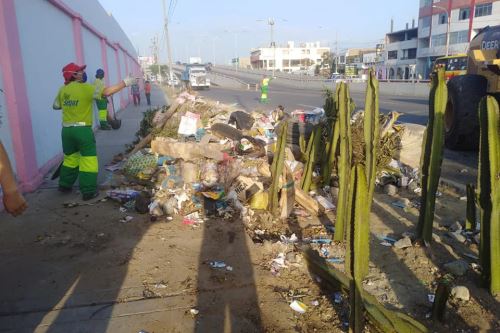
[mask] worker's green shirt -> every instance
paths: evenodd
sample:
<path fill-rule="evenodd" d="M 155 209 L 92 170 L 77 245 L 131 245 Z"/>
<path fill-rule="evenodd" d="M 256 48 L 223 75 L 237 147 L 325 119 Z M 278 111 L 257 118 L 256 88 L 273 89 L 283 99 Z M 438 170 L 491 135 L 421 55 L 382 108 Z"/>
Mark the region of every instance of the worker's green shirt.
<path fill-rule="evenodd" d="M 94 85 L 86 83 L 82 83 L 74 81 L 60 88 L 58 95 L 59 105 L 61 106 L 63 113 L 63 124 L 71 124 L 75 123 L 84 124 L 87 126 L 92 126 L 93 114 L 93 110 L 92 103 L 95 98 L 101 98 L 104 87 L 97 87 Z"/>
<path fill-rule="evenodd" d="M 107 109 L 108 99 L 102 96 L 98 96 L 96 99 L 96 103 L 98 110 L 105 110 Z M 105 85 L 102 79 L 96 79 L 94 83 L 95 88 L 97 91 L 101 91 L 104 89 Z"/>

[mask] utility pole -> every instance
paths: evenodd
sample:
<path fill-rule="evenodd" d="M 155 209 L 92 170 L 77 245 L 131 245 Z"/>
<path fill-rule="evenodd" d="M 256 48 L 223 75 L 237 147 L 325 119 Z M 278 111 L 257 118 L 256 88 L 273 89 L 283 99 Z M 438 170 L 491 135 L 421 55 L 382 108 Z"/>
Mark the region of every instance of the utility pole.
<path fill-rule="evenodd" d="M 270 26 L 270 30 L 271 46 L 273 50 L 273 61 L 272 74 L 273 78 L 275 76 L 276 62 L 276 47 L 274 39 L 274 28 L 275 22 L 273 18 L 269 18 L 268 23 Z"/>
<path fill-rule="evenodd" d="M 161 84 L 161 69 L 159 61 L 159 52 L 158 41 L 158 37 L 156 34 L 156 36 L 152 38 L 152 50 L 155 60 L 155 62 L 158 67 L 158 75 L 157 79 Z"/>
<path fill-rule="evenodd" d="M 164 31 L 166 39 L 167 49 L 168 62 L 169 70 L 169 79 L 173 79 L 172 58 L 172 54 L 170 45 L 170 41 L 168 27 L 168 17 L 166 9 L 165 0 L 162 1 L 163 5 L 164 23 Z"/>

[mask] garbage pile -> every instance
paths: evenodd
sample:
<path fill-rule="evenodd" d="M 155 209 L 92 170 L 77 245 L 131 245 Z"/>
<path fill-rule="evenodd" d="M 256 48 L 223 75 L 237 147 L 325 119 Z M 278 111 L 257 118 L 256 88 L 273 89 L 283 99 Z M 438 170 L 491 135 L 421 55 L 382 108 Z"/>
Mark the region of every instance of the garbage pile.
<path fill-rule="evenodd" d="M 337 254 L 345 252 L 333 247 L 331 236 L 334 231 L 335 205 L 338 189 L 335 177 L 328 183 L 321 182 L 320 162 L 312 166 L 311 173 L 312 183 L 309 190 L 304 191 L 301 184 L 307 164 L 305 148 L 318 127 L 323 126 L 326 118 L 323 108 L 311 110 L 296 110 L 287 115 L 282 105 L 271 111 L 256 111 L 249 113 L 238 109 L 234 106 L 205 100 L 199 96 L 184 92 L 175 98 L 173 105 L 146 112 L 135 144 L 126 156 L 118 158 L 115 165 L 109 167 L 119 179 L 108 192 L 109 197 L 119 202 L 125 207 L 134 208 L 141 213 L 150 213 L 152 221 L 169 220 L 181 215 L 183 225 L 197 227 L 209 218 L 226 219 L 241 219 L 254 242 L 270 241 L 291 244 L 298 242 L 311 243 L 330 263 L 342 263 L 344 259 Z M 279 175 L 276 182 L 279 192 L 279 212 L 269 210 L 272 193 L 273 176 L 271 167 L 278 144 L 278 135 L 285 130 L 284 173 Z M 393 181 L 396 185 L 404 175 L 396 162 L 397 171 L 387 167 L 379 181 L 383 186 Z M 394 151 L 397 147 L 396 140 L 403 131 L 396 128 L 390 142 Z M 388 126 L 392 128 L 394 124 L 394 116 L 390 115 L 387 119 Z M 355 115 L 351 123 L 363 123 L 356 120 L 359 114 Z M 394 162 L 388 158 L 388 166 Z"/>

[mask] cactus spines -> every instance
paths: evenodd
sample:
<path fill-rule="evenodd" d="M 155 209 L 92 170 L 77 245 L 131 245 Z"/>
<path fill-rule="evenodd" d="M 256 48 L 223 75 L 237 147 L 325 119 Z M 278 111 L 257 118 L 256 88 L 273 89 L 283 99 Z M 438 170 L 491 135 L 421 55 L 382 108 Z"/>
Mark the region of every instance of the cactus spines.
<path fill-rule="evenodd" d="M 498 102 L 491 96 L 487 96 L 481 100 L 479 108 L 480 136 L 479 169 L 478 167 L 478 201 L 480 209 L 481 223 L 480 250 L 480 261 L 482 268 L 482 277 L 485 284 L 489 285 L 490 292 L 494 295 L 500 294 L 500 180 L 500 114 Z"/>
<path fill-rule="evenodd" d="M 315 166 L 316 166 L 317 158 L 321 142 L 321 127 L 317 126 L 314 130 L 309 140 L 306 152 L 306 157 L 307 161 L 304 169 L 304 173 L 301 182 L 301 189 L 306 192 L 310 191 L 312 181 L 312 177 Z"/>
<path fill-rule="evenodd" d="M 444 144 L 444 117 L 447 101 L 448 93 L 444 75 L 444 69 L 440 68 L 434 77 L 432 83 L 429 100 L 429 119 L 423 142 L 421 169 L 422 174 L 421 179 L 422 190 L 421 205 L 417 229 L 417 239 L 424 242 L 424 244 L 429 244 L 432 239 L 432 230 L 434 217 L 436 194 L 440 178 Z"/>
<path fill-rule="evenodd" d="M 337 204 L 337 210 L 334 240 L 339 241 L 344 240 L 344 234 L 347 221 L 347 211 L 349 192 L 349 177 L 351 169 L 352 150 L 350 125 L 351 101 L 349 94 L 349 88 L 345 83 L 341 82 L 337 91 L 338 111 L 339 121 L 340 155 L 338 164 L 339 186 L 339 192 Z"/>
<path fill-rule="evenodd" d="M 351 310 L 350 323 L 350 328 L 354 329 L 354 332 L 362 332 L 364 326 L 363 311 L 363 305 L 361 296 L 362 286 L 362 281 L 368 272 L 369 258 L 369 215 L 370 211 L 368 185 L 364 166 L 359 163 L 352 167 L 349 196 L 349 210 L 348 214 L 349 222 L 347 226 L 347 235 L 346 270 L 352 279 L 350 286 L 350 306 Z"/>
<path fill-rule="evenodd" d="M 472 184 L 467 184 L 466 187 L 466 196 L 467 200 L 466 213 L 465 230 L 476 230 L 476 203 L 475 186 Z"/>
<path fill-rule="evenodd" d="M 450 295 L 451 291 L 451 284 L 449 279 L 445 277 L 441 279 L 438 283 L 432 308 L 432 319 L 437 320 L 443 323 L 444 319 L 446 310 L 446 304 Z"/>
<path fill-rule="evenodd" d="M 327 117 L 327 121 L 330 121 L 328 128 L 328 136 L 326 144 L 326 154 L 324 157 L 322 167 L 322 181 L 323 185 L 329 185 L 330 183 L 331 176 L 333 165 L 335 161 L 338 146 L 339 138 L 339 127 L 338 106 L 338 102 L 335 98 L 335 96 L 338 96 L 338 92 L 339 86 L 337 86 L 335 94 L 328 90 L 326 96 L 325 106 L 324 106 Z"/>
<path fill-rule="evenodd" d="M 283 171 L 285 156 L 286 140 L 287 136 L 288 124 L 285 120 L 279 134 L 275 151 L 273 161 L 271 168 L 272 180 L 270 192 L 270 200 L 268 204 L 268 210 L 273 213 L 277 213 L 279 210 L 279 200 L 278 196 L 279 188 L 279 180 L 281 175 Z"/>
<path fill-rule="evenodd" d="M 366 172 L 366 176 L 368 180 L 368 192 L 370 197 L 372 197 L 375 188 L 377 155 L 377 148 L 380 136 L 379 123 L 379 85 L 373 70 L 370 70 L 369 76 L 367 84 L 365 104 L 364 121 L 363 128 L 364 132 L 365 152 L 365 156 L 366 162 L 365 166 Z"/>

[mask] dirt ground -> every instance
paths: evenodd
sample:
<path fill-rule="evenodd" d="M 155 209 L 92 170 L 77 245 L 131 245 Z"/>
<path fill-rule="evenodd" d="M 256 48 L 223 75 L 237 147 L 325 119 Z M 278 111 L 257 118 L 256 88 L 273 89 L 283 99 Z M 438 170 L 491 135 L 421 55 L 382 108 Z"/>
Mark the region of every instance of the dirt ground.
<path fill-rule="evenodd" d="M 345 297 L 336 300 L 333 292 L 321 288 L 318 278 L 309 273 L 301 254 L 292 245 L 278 243 L 279 231 L 289 236 L 294 232 L 304 238 L 314 235 L 329 235 L 320 220 L 304 217 L 285 225 L 271 223 L 261 237 L 255 237 L 255 230 L 264 225 L 245 225 L 237 215 L 228 219 L 212 219 L 195 226 L 185 225 L 181 216 L 153 221 L 146 215 L 140 215 L 132 211 L 121 212 L 119 204 L 109 200 L 95 202 L 90 205 L 69 207 L 65 203 L 78 201 L 76 194 L 68 197 L 46 188 L 28 196 L 31 208 L 22 222 L 2 215 L 0 281 L 0 332 L 13 332 L 168 332 L 341 332 L 348 317 Z M 450 300 L 445 324 L 434 324 L 426 317 L 432 308 L 427 296 L 434 293 L 436 280 L 444 274 L 443 264 L 461 258 L 471 263 L 478 263 L 464 254 L 477 254 L 477 245 L 461 244 L 447 237 L 447 226 L 465 217 L 465 205 L 453 191 L 446 191 L 438 200 L 435 233 L 441 238 L 428 249 L 413 247 L 400 250 L 382 245 L 379 235 L 400 239 L 403 232 L 413 231 L 416 223 L 415 210 L 404 210 L 391 204 L 399 199 L 377 192 L 371 215 L 371 254 L 370 273 L 365 282 L 365 289 L 391 308 L 397 309 L 414 317 L 436 332 L 498 332 L 500 313 L 497 300 L 493 299 L 485 289 L 478 288 L 480 274 L 471 267 L 466 275 L 455 280 L 455 284 L 465 285 L 470 290 L 471 300 L 467 302 Z M 304 315 L 295 312 L 288 306 L 292 300 L 300 300 L 309 307 Z M 342 245 L 336 244 L 328 247 L 330 257 L 343 257 Z M 280 253 L 286 254 L 286 267 L 273 266 L 272 260 Z M 210 261 L 223 260 L 232 270 L 210 268 Z M 417 195 L 403 190 L 399 196 L 415 200 Z M 134 217 L 129 222 L 122 222 L 125 216 Z M 341 269 L 343 264 L 334 264 Z"/>

